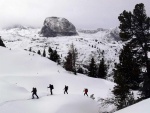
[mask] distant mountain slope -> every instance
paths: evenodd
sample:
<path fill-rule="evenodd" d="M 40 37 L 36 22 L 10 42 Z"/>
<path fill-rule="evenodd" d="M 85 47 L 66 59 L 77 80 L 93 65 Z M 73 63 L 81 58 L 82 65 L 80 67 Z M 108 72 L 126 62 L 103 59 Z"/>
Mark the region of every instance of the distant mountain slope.
<path fill-rule="evenodd" d="M 114 63 L 119 61 L 118 60 L 119 52 L 122 47 L 122 43 L 119 38 L 119 31 L 117 28 L 109 30 L 102 29 L 98 29 L 97 32 L 91 34 L 82 32 L 78 32 L 79 36 L 64 36 L 52 38 L 40 37 L 38 33 L 40 32 L 40 29 L 26 28 L 27 29 L 13 28 L 8 30 L 6 29 L 0 30 L 0 35 L 1 35 L 4 42 L 8 48 L 15 49 L 25 49 L 29 50 L 30 46 L 31 47 L 33 51 L 38 52 L 36 51 L 41 50 L 42 53 L 45 47 L 46 51 L 47 54 L 48 47 L 52 47 L 52 49 L 57 50 L 61 57 L 62 61 L 63 61 L 66 56 L 71 44 L 73 43 L 77 49 L 79 54 L 78 57 L 78 65 L 88 65 L 91 58 L 94 57 L 97 63 L 99 63 L 101 58 L 100 51 L 105 51 L 104 56 L 106 61 L 109 66 L 109 70 L 108 74 L 112 75 L 111 74 L 114 67 Z M 48 53 L 47 56 L 48 58 Z"/>
<path fill-rule="evenodd" d="M 79 33 L 91 34 L 95 34 L 99 32 L 103 33 L 104 32 L 106 37 L 108 37 L 114 39 L 114 41 L 120 41 L 119 33 L 119 29 L 117 28 L 111 29 L 107 29 L 99 28 L 95 30 L 78 30 Z"/>
<path fill-rule="evenodd" d="M 89 34 L 94 34 L 98 32 L 103 31 L 109 32 L 109 30 L 107 29 L 99 28 L 95 30 L 83 30 L 81 29 L 77 31 L 79 32 Z"/>

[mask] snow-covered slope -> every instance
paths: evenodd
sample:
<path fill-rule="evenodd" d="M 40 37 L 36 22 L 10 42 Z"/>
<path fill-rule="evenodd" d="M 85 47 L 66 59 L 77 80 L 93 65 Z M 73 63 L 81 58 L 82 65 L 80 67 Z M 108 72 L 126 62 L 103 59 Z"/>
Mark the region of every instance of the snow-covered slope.
<path fill-rule="evenodd" d="M 38 100 L 28 100 L 24 99 L 24 100 L 11 101 L 6 103 L 1 106 L 0 107 L 0 113 L 71 113 L 98 113 L 98 109 L 96 107 L 96 103 L 92 100 L 88 98 L 86 98 L 82 96 L 68 95 L 69 96 L 63 95 L 57 95 L 53 96 L 47 96 L 43 97 Z"/>
<path fill-rule="evenodd" d="M 0 70 L 1 68 L 0 74 L 3 76 L 7 75 L 7 76 L 11 75 L 12 77 L 12 75 L 23 76 L 30 76 L 30 75 L 34 76 L 41 75 L 45 75 L 51 72 L 52 69 L 55 72 L 57 72 L 58 71 L 56 67 L 50 65 L 56 65 L 55 63 L 51 62 L 51 64 L 47 63 L 50 61 L 47 59 L 42 59 L 42 57 L 36 54 L 30 52 L 26 52 L 23 50 L 21 50 L 11 51 L 7 49 L 2 49 L 1 47 L 1 52 L 4 54 L 0 56 L 1 61 L 0 64 Z M 10 69 L 10 66 L 14 66 L 12 67 Z M 57 66 L 58 68 L 60 67 L 58 66 Z M 61 68 L 60 70 L 62 70 Z M 57 73 L 53 73 L 55 74 Z M 14 56 L 16 57 L 13 57 Z"/>
<path fill-rule="evenodd" d="M 66 36 L 51 38 L 44 37 L 40 37 L 38 33 L 39 33 L 40 29 L 35 29 L 25 27 L 27 28 L 25 29 L 17 28 L 7 29 L 9 30 L 4 29 L 0 30 L 0 35 L 1 35 L 4 42 L 7 47 L 13 49 L 25 49 L 29 50 L 30 46 L 31 47 L 33 51 L 38 52 L 36 51 L 41 50 L 42 53 L 45 47 L 46 51 L 48 50 L 48 47 L 52 47 L 54 50 L 56 49 L 60 55 L 62 60 L 63 61 L 67 54 L 71 44 L 73 43 L 77 49 L 79 54 L 78 57 L 78 65 L 88 65 L 90 60 L 91 60 L 91 57 L 94 57 L 97 63 L 99 63 L 102 55 L 101 56 L 100 51 L 105 51 L 104 56 L 106 61 L 109 66 L 109 70 L 108 74 L 112 75 L 111 74 L 112 70 L 114 67 L 114 63 L 119 61 L 118 60 L 119 52 L 122 47 L 122 43 L 123 42 L 119 41 L 118 33 L 118 29 L 117 28 L 108 30 L 100 29 L 97 30 L 97 32 L 90 34 L 88 33 L 78 32 L 79 36 Z M 81 30 L 84 31 L 86 30 Z M 47 56 L 48 58 L 48 53 Z"/>
<path fill-rule="evenodd" d="M 128 107 L 114 113 L 150 113 L 150 106 L 149 108 L 150 103 L 150 99 L 145 100 L 143 101 Z"/>
<path fill-rule="evenodd" d="M 93 100 L 88 97 L 83 97 L 83 89 L 88 87 L 89 91 L 89 95 L 95 94 L 96 101 L 98 97 L 105 98 L 109 95 L 109 91 L 114 87 L 114 83 L 105 80 L 92 78 L 79 74 L 76 76 L 66 71 L 60 66 L 53 62 L 45 58 L 33 53 L 22 50 L 12 50 L 5 48 L 0 47 L 0 52 L 2 53 L 0 56 L 0 93 L 0 113 L 42 113 L 40 112 L 47 113 L 71 113 L 69 112 L 78 113 L 98 113 L 98 109 L 97 102 Z M 31 91 L 33 87 L 37 88 L 40 99 L 36 100 L 37 99 L 31 100 Z M 54 85 L 54 96 L 48 95 L 49 91 L 47 87 L 50 83 Z M 63 95 L 63 89 L 65 85 L 69 85 L 69 95 Z"/>

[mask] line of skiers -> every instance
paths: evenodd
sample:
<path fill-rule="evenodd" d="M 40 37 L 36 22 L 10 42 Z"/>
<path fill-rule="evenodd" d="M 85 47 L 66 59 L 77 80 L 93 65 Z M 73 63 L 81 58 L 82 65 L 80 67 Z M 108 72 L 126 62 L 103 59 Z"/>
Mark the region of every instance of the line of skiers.
<path fill-rule="evenodd" d="M 51 89 L 50 90 L 51 95 L 53 95 L 52 89 L 53 91 L 54 87 L 51 83 L 49 86 L 50 87 L 46 87 Z M 64 91 L 64 95 L 66 92 L 68 95 L 68 86 L 65 85 Z"/>
<path fill-rule="evenodd" d="M 38 99 L 39 98 L 37 94 L 37 89 L 33 87 L 32 92 L 31 90 L 32 94 L 32 99 L 34 99 L 34 94 L 37 98 Z M 52 84 L 48 84 L 50 85 L 46 88 L 50 88 L 50 94 L 53 95 L 53 91 L 51 91 L 55 88 L 54 87 Z M 88 96 L 88 89 L 86 87 L 83 91 L 84 93 L 84 97 L 85 95 Z M 65 85 L 64 92 L 64 94 L 68 94 L 68 86 Z M 90 97 L 90 98 L 95 99 L 94 95 L 93 93 Z"/>

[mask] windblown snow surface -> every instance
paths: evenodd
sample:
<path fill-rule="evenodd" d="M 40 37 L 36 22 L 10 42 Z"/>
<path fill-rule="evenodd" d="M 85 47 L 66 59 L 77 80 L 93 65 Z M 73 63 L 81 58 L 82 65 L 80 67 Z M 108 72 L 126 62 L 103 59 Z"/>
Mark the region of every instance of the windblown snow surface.
<path fill-rule="evenodd" d="M 0 113 L 98 113 L 99 109 L 98 105 L 96 101 L 98 97 L 103 98 L 107 98 L 111 89 L 114 87 L 114 83 L 105 80 L 87 77 L 87 76 L 79 74 L 76 76 L 73 74 L 66 71 L 60 66 L 46 58 L 43 57 L 35 53 L 22 50 L 21 49 L 11 50 L 7 48 L 0 47 L 0 53 L 1 51 L 0 60 Z M 89 91 L 89 95 L 94 94 L 96 98 L 94 101 L 90 98 L 83 95 L 83 89 L 88 87 Z M 38 99 L 31 99 L 31 91 L 33 87 L 37 87 L 37 93 L 40 98 Z M 47 88 L 49 84 L 54 84 L 54 95 L 49 95 L 50 92 Z M 69 85 L 68 95 L 63 95 L 63 89 L 65 85 Z M 24 42 L 19 43 L 15 43 L 14 45 L 18 44 L 20 48 L 24 43 L 27 47 L 28 43 Z M 28 37 L 25 41 L 29 42 Z"/>

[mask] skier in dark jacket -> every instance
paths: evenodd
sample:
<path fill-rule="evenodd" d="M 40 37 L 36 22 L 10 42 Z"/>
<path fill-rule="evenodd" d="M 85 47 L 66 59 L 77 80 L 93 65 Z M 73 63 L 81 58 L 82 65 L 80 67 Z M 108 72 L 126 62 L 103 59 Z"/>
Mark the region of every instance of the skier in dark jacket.
<path fill-rule="evenodd" d="M 53 91 L 54 87 L 52 84 L 49 84 L 49 87 L 46 88 L 50 88 L 50 92 L 52 96 L 53 94 L 52 89 Z"/>
<path fill-rule="evenodd" d="M 64 95 L 66 92 L 68 95 L 68 86 L 65 85 L 64 91 Z"/>
<path fill-rule="evenodd" d="M 88 95 L 87 92 L 88 94 L 88 89 L 86 87 L 84 90 L 84 97 L 85 95 L 89 96 Z"/>
<path fill-rule="evenodd" d="M 31 91 L 32 93 L 32 99 L 34 99 L 34 95 L 36 95 L 37 99 L 39 98 L 37 94 L 37 89 L 33 87 L 33 90 Z"/>

